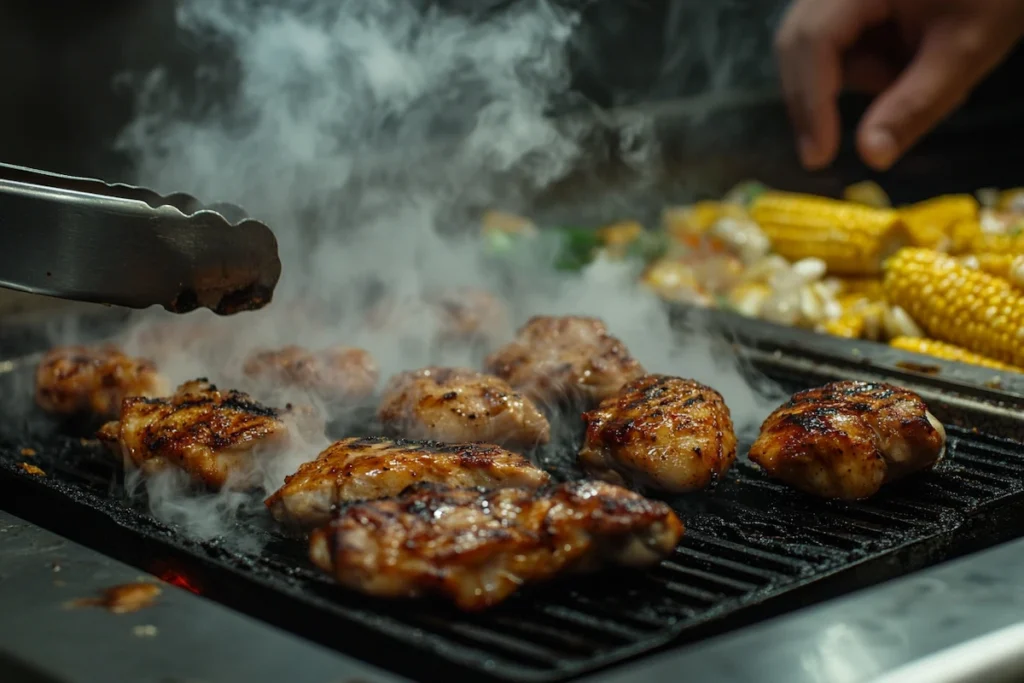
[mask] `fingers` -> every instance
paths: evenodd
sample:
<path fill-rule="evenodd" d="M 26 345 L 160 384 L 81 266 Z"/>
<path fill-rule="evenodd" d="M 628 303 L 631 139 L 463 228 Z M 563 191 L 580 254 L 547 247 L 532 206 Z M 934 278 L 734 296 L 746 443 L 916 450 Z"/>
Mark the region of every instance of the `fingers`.
<path fill-rule="evenodd" d="M 891 87 L 898 77 L 900 73 L 890 60 L 875 54 L 866 52 L 859 54 L 851 55 L 845 62 L 843 70 L 843 80 L 845 87 L 854 92 L 872 95 L 876 95 Z"/>
<path fill-rule="evenodd" d="M 888 12 L 886 0 L 797 0 L 790 8 L 777 34 L 776 46 L 784 97 L 795 129 L 801 161 L 807 167 L 813 169 L 828 165 L 834 158 L 838 149 L 840 130 L 837 98 L 842 85 L 844 52 L 853 45 L 864 30 L 885 20 Z"/>
<path fill-rule="evenodd" d="M 857 148 L 865 163 L 879 170 L 886 170 L 916 141 L 962 102 L 985 73 L 1001 59 L 1001 52 L 990 58 L 980 42 L 974 40 L 969 29 L 961 28 L 955 31 L 941 29 L 930 31 L 924 38 L 917 53 L 906 70 L 877 98 L 864 115 L 858 131 Z"/>

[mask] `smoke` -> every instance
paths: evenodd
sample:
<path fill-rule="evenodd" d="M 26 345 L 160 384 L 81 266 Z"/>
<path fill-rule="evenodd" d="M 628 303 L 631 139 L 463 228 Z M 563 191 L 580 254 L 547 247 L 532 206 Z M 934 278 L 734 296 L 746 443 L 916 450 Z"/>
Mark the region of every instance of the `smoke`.
<path fill-rule="evenodd" d="M 571 98 L 569 52 L 579 14 L 543 0 L 523 0 L 459 14 L 420 2 L 280 2 L 232 0 L 179 1 L 178 22 L 185 39 L 213 56 L 196 77 L 208 96 L 188 102 L 163 72 L 136 78 L 139 115 L 118 143 L 136 161 L 138 183 L 165 192 L 185 191 L 208 201 L 235 202 L 272 226 L 280 244 L 284 273 L 273 304 L 263 311 L 222 319 L 198 312 L 161 329 L 171 316 L 146 312 L 126 341 L 129 351 L 157 353 L 166 372 L 176 383 L 201 376 L 226 385 L 238 378 L 241 359 L 254 349 L 294 343 L 313 348 L 346 343 L 371 350 L 384 376 L 430 364 L 479 366 L 479 351 L 434 345 L 436 322 L 425 314 L 427 293 L 461 287 L 481 288 L 503 295 L 517 324 L 533 313 L 586 314 L 602 318 L 650 371 L 693 377 L 722 391 L 741 430 L 756 424 L 770 408 L 721 341 L 699 333 L 678 341 L 656 296 L 640 288 L 630 266 L 600 261 L 578 278 L 554 270 L 550 253 L 514 270 L 498 272 L 481 253 L 477 224 L 480 208 L 518 208 L 570 172 L 614 152 L 639 171 L 657 164 L 656 146 L 648 125 L 634 116 L 617 131 L 620 149 L 595 148 L 594 123 L 556 121 L 548 113 Z M 146 485 L 154 513 L 206 537 L 227 529 L 246 503 L 235 494 L 195 497 L 171 477 Z M 395 325 L 367 327 L 365 305 L 375 297 L 408 313 Z M 263 478 L 269 491 L 277 487 L 287 472 L 278 469 Z M 318 451 L 311 449 L 298 457 L 311 460 Z"/>

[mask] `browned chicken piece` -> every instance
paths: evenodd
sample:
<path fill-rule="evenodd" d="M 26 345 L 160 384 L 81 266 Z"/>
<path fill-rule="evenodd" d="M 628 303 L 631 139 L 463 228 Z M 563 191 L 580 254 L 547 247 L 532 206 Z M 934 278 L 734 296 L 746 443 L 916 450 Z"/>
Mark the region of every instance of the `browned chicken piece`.
<path fill-rule="evenodd" d="M 345 586 L 377 597 L 410 598 L 431 594 L 447 596 L 461 609 L 474 612 L 500 603 L 525 584 L 541 582 L 566 573 L 597 570 L 602 564 L 643 567 L 655 564 L 674 550 L 685 527 L 668 505 L 646 499 L 630 491 L 604 482 L 578 481 L 539 491 L 511 488 L 489 492 L 422 485 L 410 489 L 397 498 L 354 505 L 344 510 L 338 519 L 310 534 L 311 560 Z"/>
<path fill-rule="evenodd" d="M 695 381 L 660 375 L 648 375 L 630 383 L 617 395 L 604 400 L 599 407 L 582 415 L 587 427 L 585 441 L 579 453 L 580 462 L 591 475 L 615 483 L 630 483 L 674 493 L 684 493 L 703 489 L 724 475 L 736 458 L 737 442 L 729 409 L 717 391 Z"/>
<path fill-rule="evenodd" d="M 944 456 L 946 435 L 942 424 L 929 412 L 925 403 L 914 393 L 890 384 L 843 381 L 796 393 L 764 421 L 758 438 L 750 449 L 750 459 L 762 467 L 769 475 L 805 492 L 827 498 L 853 500 L 871 497 L 886 483 L 933 466 Z"/>
<path fill-rule="evenodd" d="M 488 341 L 499 339 L 509 331 L 510 323 L 505 305 L 493 295 L 483 290 L 466 288 L 441 291 L 428 297 L 428 302 L 440 313 L 442 324 L 442 338 L 450 340 L 478 340 Z"/>
<path fill-rule="evenodd" d="M 196 482 L 212 488 L 246 489 L 256 485 L 256 459 L 276 456 L 289 446 L 293 436 L 288 413 L 257 403 L 246 394 L 236 391 L 221 391 L 203 379 L 182 384 L 173 396 L 162 398 L 128 398 L 124 400 L 119 421 L 110 421 L 98 431 L 97 437 L 123 458 L 126 468 L 137 468 L 145 474 L 151 474 L 169 467 L 179 467 Z"/>
<path fill-rule="evenodd" d="M 557 317 L 537 316 L 528 321 L 518 332 L 516 339 L 489 356 L 486 361 L 487 371 L 509 382 L 511 386 L 543 405 L 557 403 L 567 399 L 592 404 L 616 394 L 623 386 L 645 374 L 643 367 L 634 359 L 621 341 L 610 335 L 604 323 L 596 318 L 572 316 Z"/>
<path fill-rule="evenodd" d="M 449 444 L 415 441 L 396 441 L 380 437 L 342 439 L 324 450 L 316 460 L 303 464 L 296 473 L 286 478 L 284 486 L 266 500 L 266 504 L 275 518 L 282 522 L 306 526 L 316 526 L 327 522 L 338 505 L 349 502 L 394 497 L 416 482 L 427 482 L 459 488 L 493 488 L 506 487 L 537 488 L 549 482 L 550 476 L 521 456 L 493 445 L 471 444 Z"/>
<path fill-rule="evenodd" d="M 477 442 L 494 443 L 513 448 L 529 448 L 548 443 L 550 436 L 550 424 L 531 400 L 515 392 L 504 380 L 468 369 L 430 367 L 401 373 L 391 379 L 384 391 L 378 414 L 379 419 L 386 427 L 407 438 L 454 442 Z"/>
<path fill-rule="evenodd" d="M 146 356 L 161 359 L 181 354 L 198 355 L 213 362 L 219 363 L 229 357 L 231 347 L 232 331 L 228 321 L 221 319 L 191 319 L 191 317 L 176 316 L 168 320 L 147 321 L 131 328 L 123 337 L 125 347 Z"/>
<path fill-rule="evenodd" d="M 123 398 L 133 396 L 154 396 L 167 393 L 170 389 L 166 379 L 159 374 L 154 363 L 145 359 L 129 357 L 113 346 L 92 347 L 78 346 L 66 346 L 53 349 L 46 353 L 37 369 L 35 395 L 37 404 L 47 412 L 66 416 L 88 414 L 104 419 L 117 416 Z"/>
<path fill-rule="evenodd" d="M 428 292 L 418 301 L 403 301 L 388 297 L 373 306 L 368 314 L 368 324 L 373 329 L 382 330 L 402 328 L 406 321 L 426 314 L 437 327 L 436 334 L 438 340 L 444 342 L 494 341 L 507 333 L 510 324 L 506 307 L 502 301 L 487 291 L 469 288 L 455 288 L 446 290 Z"/>
<path fill-rule="evenodd" d="M 247 378 L 255 382 L 261 393 L 268 390 L 295 389 L 309 392 L 320 400 L 330 404 L 358 402 L 371 396 L 376 388 L 379 377 L 378 367 L 370 353 L 362 349 L 350 347 L 335 347 L 313 352 L 291 345 L 279 349 L 256 351 L 244 362 L 243 371 Z"/>

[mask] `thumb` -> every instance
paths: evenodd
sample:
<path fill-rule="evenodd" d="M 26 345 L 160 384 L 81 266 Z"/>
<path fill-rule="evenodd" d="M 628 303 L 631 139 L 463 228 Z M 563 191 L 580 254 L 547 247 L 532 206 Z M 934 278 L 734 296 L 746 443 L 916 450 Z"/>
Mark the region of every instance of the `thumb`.
<path fill-rule="evenodd" d="M 868 109 L 859 127 L 857 145 L 860 154 L 865 163 L 879 170 L 886 170 L 912 145 L 963 101 L 983 74 L 997 62 L 998 56 L 989 60 L 970 44 L 961 39 L 955 40 L 946 32 L 933 32 L 925 37 L 911 63 L 889 88 L 881 93 Z"/>

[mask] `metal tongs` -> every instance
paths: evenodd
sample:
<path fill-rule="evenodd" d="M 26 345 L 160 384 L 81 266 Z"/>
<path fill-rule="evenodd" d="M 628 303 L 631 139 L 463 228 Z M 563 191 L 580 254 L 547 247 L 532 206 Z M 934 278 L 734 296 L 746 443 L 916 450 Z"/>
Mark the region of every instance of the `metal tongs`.
<path fill-rule="evenodd" d="M 66 299 L 141 308 L 157 305 L 180 314 L 202 307 L 223 315 L 260 308 L 270 302 L 281 271 L 276 238 L 267 226 L 246 216 L 242 209 L 228 204 L 204 206 L 187 194 L 162 196 L 151 190 L 0 164 L 0 287 Z"/>

